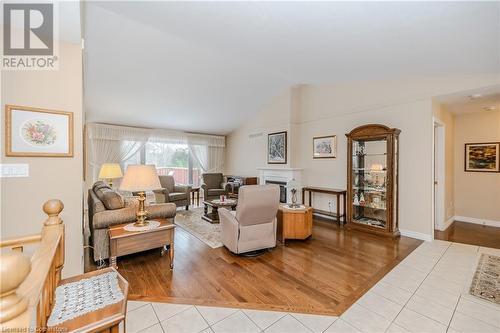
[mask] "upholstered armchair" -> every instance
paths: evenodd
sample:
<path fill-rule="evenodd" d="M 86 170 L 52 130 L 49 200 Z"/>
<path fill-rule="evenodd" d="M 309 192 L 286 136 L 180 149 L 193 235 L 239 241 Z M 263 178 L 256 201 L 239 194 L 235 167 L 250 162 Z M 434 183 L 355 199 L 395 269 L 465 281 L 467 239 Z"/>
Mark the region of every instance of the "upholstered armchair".
<path fill-rule="evenodd" d="M 218 209 L 221 229 L 221 239 L 223 244 L 232 252 L 238 254 L 276 247 L 277 220 L 276 217 L 278 212 L 280 191 L 278 185 L 252 185 L 240 187 L 236 211 L 230 211 L 224 208 Z"/>
<path fill-rule="evenodd" d="M 177 207 L 185 206 L 185 209 L 188 210 L 190 203 L 190 198 L 191 186 L 177 185 L 176 186 L 175 181 L 173 176 L 165 175 L 159 177 L 162 188 L 158 190 L 153 191 L 156 199 L 156 203 L 175 203 Z"/>
<path fill-rule="evenodd" d="M 228 183 L 225 183 L 223 173 L 205 173 L 201 175 L 202 181 L 201 187 L 204 193 L 204 199 L 209 200 L 216 199 L 220 197 L 220 195 L 228 195 L 229 191 Z"/>

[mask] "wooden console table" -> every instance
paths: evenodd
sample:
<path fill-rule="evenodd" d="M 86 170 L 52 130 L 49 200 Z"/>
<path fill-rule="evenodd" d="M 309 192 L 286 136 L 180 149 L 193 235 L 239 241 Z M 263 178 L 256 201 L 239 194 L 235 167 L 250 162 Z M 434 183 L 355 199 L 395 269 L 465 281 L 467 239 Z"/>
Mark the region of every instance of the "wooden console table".
<path fill-rule="evenodd" d="M 305 200 L 306 192 L 309 192 L 308 205 L 310 207 L 312 207 L 312 201 L 313 193 L 320 193 L 334 195 L 336 196 L 336 214 L 321 210 L 315 209 L 312 211 L 315 213 L 320 213 L 318 214 L 334 217 L 339 224 L 342 225 L 341 220 L 342 217 L 345 225 L 346 219 L 346 190 L 329 188 L 321 187 L 311 187 L 302 187 L 302 203 L 305 204 Z M 340 209 L 341 199 L 342 196 L 342 202 L 343 210 L 341 215 Z"/>

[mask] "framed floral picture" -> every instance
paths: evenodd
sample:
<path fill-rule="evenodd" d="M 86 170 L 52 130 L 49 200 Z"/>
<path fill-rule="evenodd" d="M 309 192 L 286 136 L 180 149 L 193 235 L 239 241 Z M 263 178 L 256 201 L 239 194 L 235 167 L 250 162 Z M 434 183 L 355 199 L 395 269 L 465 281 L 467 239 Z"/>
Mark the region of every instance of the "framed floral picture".
<path fill-rule="evenodd" d="M 286 131 L 273 133 L 268 134 L 268 164 L 287 164 L 287 132 Z"/>
<path fill-rule="evenodd" d="M 336 138 L 335 134 L 330 136 L 316 137 L 313 138 L 313 159 L 330 158 L 336 158 Z"/>
<path fill-rule="evenodd" d="M 465 161 L 464 170 L 467 172 L 500 172 L 500 165 L 499 161 L 500 155 L 500 142 L 492 142 L 490 143 L 469 143 L 465 144 Z"/>
<path fill-rule="evenodd" d="M 49 110 L 23 106 L 5 105 L 5 128 L 6 156 L 47 157 L 73 157 L 73 113 L 69 112 Z"/>

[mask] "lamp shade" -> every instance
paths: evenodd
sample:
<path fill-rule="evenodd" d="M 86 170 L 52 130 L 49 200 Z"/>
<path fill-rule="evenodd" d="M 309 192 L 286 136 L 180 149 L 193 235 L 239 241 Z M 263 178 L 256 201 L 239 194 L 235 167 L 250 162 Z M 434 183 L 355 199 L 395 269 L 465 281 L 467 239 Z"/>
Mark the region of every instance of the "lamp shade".
<path fill-rule="evenodd" d="M 382 164 L 372 164 L 370 170 L 373 171 L 383 171 L 384 168 Z"/>
<path fill-rule="evenodd" d="M 119 164 L 117 163 L 105 163 L 101 166 L 98 178 L 103 179 L 110 179 L 119 178 L 123 176 L 121 168 Z"/>
<path fill-rule="evenodd" d="M 144 191 L 149 191 L 162 188 L 160 183 L 155 165 L 129 165 L 126 170 L 125 175 L 122 180 L 120 187 L 120 190 L 127 191 L 135 192 Z"/>

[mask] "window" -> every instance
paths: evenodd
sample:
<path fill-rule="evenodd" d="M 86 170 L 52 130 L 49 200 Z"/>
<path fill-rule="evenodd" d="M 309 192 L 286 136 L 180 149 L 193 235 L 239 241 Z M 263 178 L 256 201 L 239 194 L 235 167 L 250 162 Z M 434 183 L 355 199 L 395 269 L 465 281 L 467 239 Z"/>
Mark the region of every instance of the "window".
<path fill-rule="evenodd" d="M 200 169 L 192 159 L 190 155 L 188 146 L 184 144 L 174 144 L 154 142 L 148 142 L 145 146 L 145 163 L 156 165 L 159 175 L 170 175 L 174 177 L 176 184 L 192 184 L 195 186 L 199 186 Z"/>
<path fill-rule="evenodd" d="M 200 186 L 201 169 L 196 161 L 190 156 L 188 145 L 184 144 L 174 144 L 158 142 L 147 142 L 144 146 L 128 159 L 122 163 L 122 168 L 124 173 L 128 165 L 139 164 L 153 164 L 157 167 L 158 175 L 170 175 L 174 177 L 176 184 L 190 184 L 194 186 Z M 131 143 L 124 140 L 124 144 Z"/>
<path fill-rule="evenodd" d="M 124 173 L 129 165 L 132 165 L 141 164 L 142 158 L 141 160 L 142 149 L 140 149 L 136 151 L 130 157 L 121 163 L 121 166 Z M 140 145 L 140 143 L 135 141 L 128 141 L 126 140 L 121 142 L 123 149 L 123 145 L 127 150 L 132 145 Z"/>

